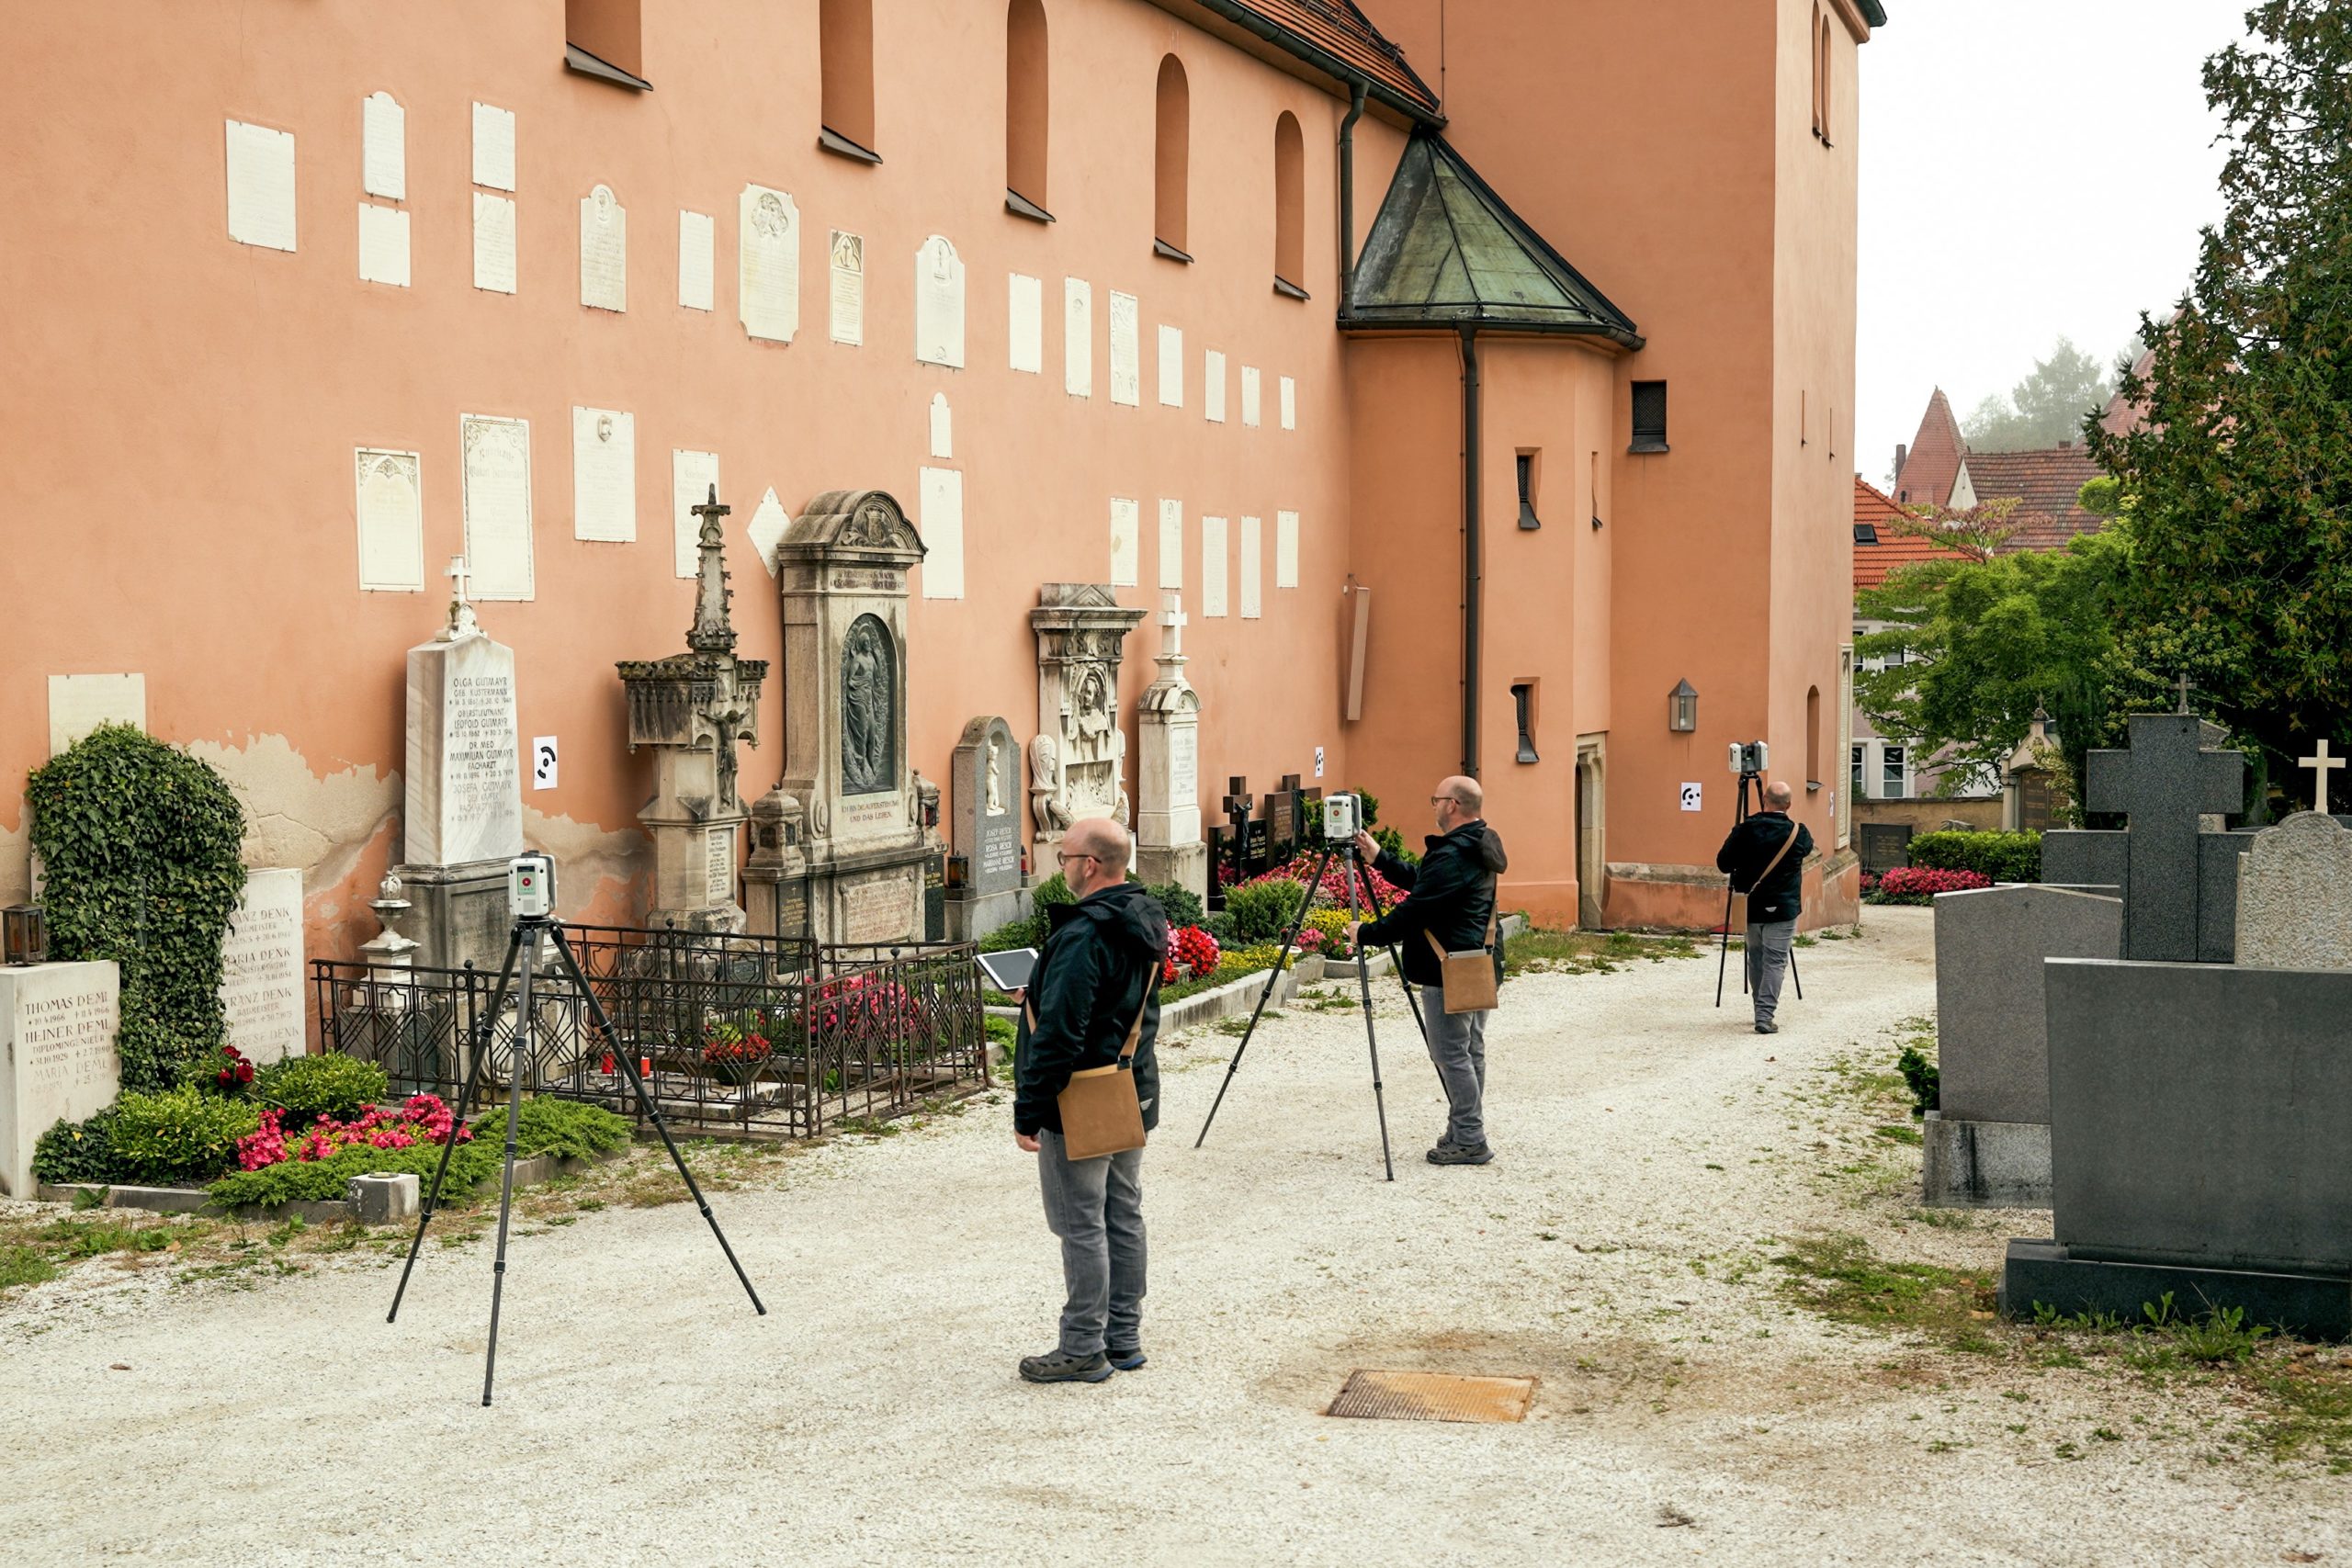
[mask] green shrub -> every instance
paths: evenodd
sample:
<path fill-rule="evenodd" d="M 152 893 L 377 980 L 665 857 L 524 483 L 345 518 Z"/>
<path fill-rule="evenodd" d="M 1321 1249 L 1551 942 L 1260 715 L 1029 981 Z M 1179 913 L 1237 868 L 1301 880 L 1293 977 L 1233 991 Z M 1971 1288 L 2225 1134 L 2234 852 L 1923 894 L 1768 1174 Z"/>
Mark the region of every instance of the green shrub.
<path fill-rule="evenodd" d="M 1926 1111 L 1939 1109 L 1939 1066 L 1926 1056 L 1915 1043 L 1905 1046 L 1898 1058 L 1897 1066 L 1908 1088 L 1913 1102 L 1912 1114 L 1915 1119 L 1923 1118 Z"/>
<path fill-rule="evenodd" d="M 1077 900 L 1062 874 L 1057 871 L 1031 891 L 1031 903 L 1041 919 L 1045 909 L 1052 906 L 1074 904 Z"/>
<path fill-rule="evenodd" d="M 1181 884 L 1168 883 L 1148 886 L 1147 892 L 1160 907 L 1170 929 L 1199 925 L 1205 914 L 1202 900 Z"/>
<path fill-rule="evenodd" d="M 2041 834 L 2034 832 L 1988 832 L 1945 830 L 1915 836 L 1907 845 L 1909 865 L 1923 869 L 1959 870 L 1977 872 L 1996 883 L 2036 883 L 2041 879 Z"/>
<path fill-rule="evenodd" d="M 358 1115 L 361 1106 L 379 1103 L 389 1092 L 389 1080 L 381 1066 L 331 1051 L 322 1055 L 288 1057 L 262 1068 L 253 1083 L 253 1098 L 262 1105 L 281 1107 L 287 1113 L 283 1126 L 290 1134 L 325 1115 L 345 1122 Z"/>
<path fill-rule="evenodd" d="M 1287 932 L 1306 891 L 1302 884 L 1288 878 L 1271 878 L 1232 888 L 1227 892 L 1225 913 L 1232 921 L 1235 936 L 1240 942 L 1279 942 Z"/>
<path fill-rule="evenodd" d="M 1208 914 L 1200 923 L 1221 948 L 1232 946 L 1239 940 L 1235 920 L 1228 910 Z"/>
<path fill-rule="evenodd" d="M 996 952 L 1013 951 L 1038 946 L 1042 942 L 1044 934 L 1044 921 L 1040 919 L 1033 917 L 1011 922 L 982 938 L 977 945 L 979 952 Z"/>
<path fill-rule="evenodd" d="M 349 1148 L 321 1161 L 287 1160 L 251 1171 L 237 1171 L 212 1182 L 208 1190 L 213 1201 L 223 1207 L 277 1204 L 291 1201 L 332 1201 L 345 1198 L 350 1178 L 379 1172 L 417 1174 L 421 1194 L 430 1187 L 444 1145 L 420 1142 L 404 1149 Z M 467 1195 L 502 1168 L 500 1144 L 478 1134 L 474 1141 L 458 1144 L 450 1153 L 450 1167 L 443 1192 L 444 1201 Z"/>
<path fill-rule="evenodd" d="M 259 1114 L 254 1104 L 206 1096 L 189 1086 L 153 1094 L 128 1093 L 119 1100 L 110 1135 L 121 1179 L 150 1184 L 209 1181 L 234 1165 L 236 1141 L 256 1131 Z"/>
<path fill-rule="evenodd" d="M 626 1148 L 633 1139 L 629 1121 L 600 1106 L 544 1097 L 536 1097 L 524 1100 L 518 1115 L 517 1152 L 522 1156 L 548 1155 L 564 1158 L 587 1158 Z M 483 1126 L 490 1129 L 491 1141 L 503 1143 L 503 1107 L 485 1116 Z"/>
<path fill-rule="evenodd" d="M 119 1107 L 108 1106 L 83 1122 L 57 1122 L 37 1139 L 31 1169 L 39 1181 L 56 1183 L 113 1183 L 133 1179 L 113 1145 L 113 1127 Z"/>

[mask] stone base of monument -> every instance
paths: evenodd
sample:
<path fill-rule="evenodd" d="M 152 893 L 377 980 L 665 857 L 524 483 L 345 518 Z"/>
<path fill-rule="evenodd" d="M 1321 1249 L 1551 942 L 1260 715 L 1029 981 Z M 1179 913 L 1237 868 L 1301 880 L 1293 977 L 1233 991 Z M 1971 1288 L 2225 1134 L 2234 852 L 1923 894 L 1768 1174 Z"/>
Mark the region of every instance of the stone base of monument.
<path fill-rule="evenodd" d="M 458 969 L 469 962 L 494 976 L 503 964 L 513 924 L 507 898 L 507 860 L 503 858 L 444 865 L 402 865 L 393 869 L 413 906 L 406 934 L 418 942 L 412 963 L 418 969 Z"/>
<path fill-rule="evenodd" d="M 1208 850 L 1204 841 L 1168 846 L 1138 845 L 1136 856 L 1136 872 L 1142 881 L 1154 886 L 1176 883 L 1205 899 L 1208 882 Z"/>
<path fill-rule="evenodd" d="M 2047 1123 L 2012 1122 L 1944 1118 L 1940 1112 L 1928 1111 L 1923 1124 L 1923 1201 L 1929 1207 L 2048 1209 L 2052 1202 L 2051 1132 Z"/>
<path fill-rule="evenodd" d="M 658 908 L 649 911 L 645 923 L 648 930 L 688 931 L 708 934 L 744 935 L 749 928 L 749 919 L 743 908 L 730 903 L 722 906 L 676 908 Z"/>
<path fill-rule="evenodd" d="M 2064 1316 L 2108 1314 L 2132 1325 L 2147 1322 L 2145 1309 L 2171 1295 L 2173 1312 L 2179 1319 L 2197 1320 L 2214 1311 L 2243 1310 L 2246 1325 L 2267 1325 L 2307 1340 L 2352 1338 L 2352 1276 L 2329 1276 L 2216 1269 L 2084 1258 L 2053 1240 L 2018 1238 L 2009 1243 L 1997 1296 L 2003 1316 L 2030 1322 L 2042 1305 Z"/>
<path fill-rule="evenodd" d="M 952 942 L 976 942 L 1013 922 L 1027 918 L 1031 911 L 1029 895 L 1025 889 L 1017 888 L 967 898 L 956 897 L 952 891 L 944 901 L 945 940 Z"/>

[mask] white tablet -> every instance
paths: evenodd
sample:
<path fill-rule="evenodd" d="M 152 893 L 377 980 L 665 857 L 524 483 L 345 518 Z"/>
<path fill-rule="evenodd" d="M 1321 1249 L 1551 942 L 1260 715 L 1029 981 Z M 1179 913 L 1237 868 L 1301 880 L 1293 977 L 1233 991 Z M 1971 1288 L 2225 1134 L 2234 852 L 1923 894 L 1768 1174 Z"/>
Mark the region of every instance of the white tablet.
<path fill-rule="evenodd" d="M 1037 961 L 1037 950 L 1031 948 L 978 953 L 978 963 L 997 990 L 1008 993 L 1020 989 L 1027 985 Z"/>

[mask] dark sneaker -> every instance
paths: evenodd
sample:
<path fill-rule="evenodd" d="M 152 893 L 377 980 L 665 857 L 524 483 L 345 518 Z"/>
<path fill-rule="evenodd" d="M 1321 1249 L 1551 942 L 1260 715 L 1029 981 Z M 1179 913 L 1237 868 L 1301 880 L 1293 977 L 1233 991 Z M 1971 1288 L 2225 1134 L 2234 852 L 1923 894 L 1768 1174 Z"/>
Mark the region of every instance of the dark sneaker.
<path fill-rule="evenodd" d="M 1109 1365 L 1119 1371 L 1132 1371 L 1142 1368 L 1148 1363 L 1148 1357 L 1140 1348 L 1121 1350 L 1114 1349 L 1106 1351 Z"/>
<path fill-rule="evenodd" d="M 1441 1144 L 1428 1151 L 1427 1157 L 1430 1164 L 1443 1166 L 1464 1165 L 1483 1165 L 1491 1161 L 1493 1157 L 1490 1148 L 1484 1145 L 1472 1148 L 1465 1148 L 1445 1144 Z"/>
<path fill-rule="evenodd" d="M 1022 1358 L 1019 1366 L 1020 1376 L 1025 1381 L 1041 1383 L 1077 1382 L 1098 1382 L 1108 1380 L 1112 1375 L 1112 1367 L 1104 1353 L 1098 1351 L 1088 1357 L 1080 1357 L 1057 1350 L 1045 1355 Z"/>
<path fill-rule="evenodd" d="M 1755 1023 L 1754 1032 L 1759 1034 L 1774 1034 L 1778 1032 L 1777 1023 L 1770 1021 L 1762 1021 Z"/>

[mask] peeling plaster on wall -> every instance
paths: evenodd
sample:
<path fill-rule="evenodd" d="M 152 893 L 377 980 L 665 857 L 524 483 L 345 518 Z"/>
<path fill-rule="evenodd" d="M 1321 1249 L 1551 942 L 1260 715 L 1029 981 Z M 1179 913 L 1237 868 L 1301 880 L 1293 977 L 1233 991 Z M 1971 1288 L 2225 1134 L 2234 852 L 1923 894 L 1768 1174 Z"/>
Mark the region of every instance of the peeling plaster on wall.
<path fill-rule="evenodd" d="M 322 778 L 281 735 L 250 737 L 243 750 L 206 741 L 190 741 L 186 750 L 219 770 L 243 805 L 248 818 L 242 857 L 249 867 L 294 867 L 303 870 L 306 892 L 313 894 L 347 877 L 360 854 L 389 821 L 396 821 L 403 795 L 398 773 L 355 766 Z"/>
<path fill-rule="evenodd" d="M 336 881 L 322 886 L 306 877 L 305 921 L 305 956 L 309 959 L 325 958 L 348 960 L 356 956 L 359 945 L 374 936 L 380 927 L 374 912 L 369 907 L 392 860 L 392 849 L 399 840 L 398 818 L 387 818 L 354 855 L 348 871 Z"/>
<path fill-rule="evenodd" d="M 648 837 L 637 829 L 610 831 L 594 824 L 545 815 L 526 805 L 523 812 L 525 842 L 553 856 L 557 863 L 557 917 L 579 921 L 592 916 L 604 923 L 624 923 L 643 914 L 643 890 L 650 886 L 651 847 Z"/>

